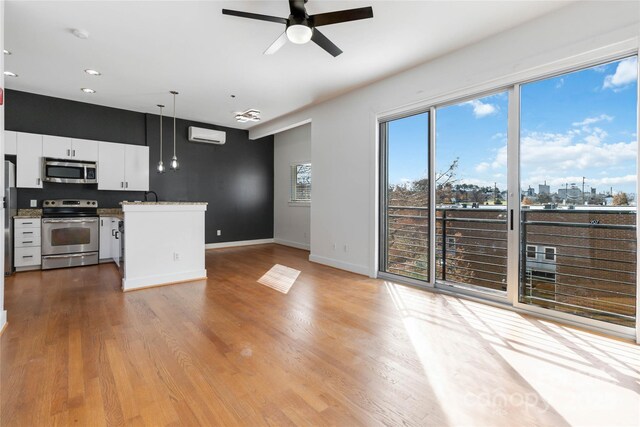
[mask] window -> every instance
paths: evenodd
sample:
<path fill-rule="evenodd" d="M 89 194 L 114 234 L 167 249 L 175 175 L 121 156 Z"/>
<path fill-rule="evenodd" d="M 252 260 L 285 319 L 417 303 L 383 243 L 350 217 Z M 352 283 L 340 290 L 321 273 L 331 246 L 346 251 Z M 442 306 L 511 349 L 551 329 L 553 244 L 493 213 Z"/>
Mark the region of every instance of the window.
<path fill-rule="evenodd" d="M 557 250 L 553 247 L 545 247 L 544 252 L 544 256 L 546 261 L 555 261 L 556 251 Z"/>
<path fill-rule="evenodd" d="M 527 258 L 532 259 L 536 259 L 537 255 L 537 247 L 535 246 L 527 246 L 526 252 L 527 254 Z"/>
<path fill-rule="evenodd" d="M 309 203 L 311 200 L 311 163 L 298 163 L 291 166 L 291 202 L 302 202 Z"/>

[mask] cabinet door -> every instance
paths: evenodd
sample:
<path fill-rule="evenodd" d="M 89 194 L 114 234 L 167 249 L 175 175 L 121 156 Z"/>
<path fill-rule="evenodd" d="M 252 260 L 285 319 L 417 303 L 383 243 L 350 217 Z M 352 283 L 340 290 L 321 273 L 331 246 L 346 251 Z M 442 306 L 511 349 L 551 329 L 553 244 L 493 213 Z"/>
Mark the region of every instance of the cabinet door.
<path fill-rule="evenodd" d="M 97 169 L 98 181 L 98 190 L 125 190 L 125 151 L 124 144 L 109 143 L 103 142 L 98 142 L 98 165 Z"/>
<path fill-rule="evenodd" d="M 119 266 L 120 264 L 120 242 L 118 234 L 119 234 L 118 227 L 118 218 L 112 218 L 111 223 L 111 230 L 112 235 L 111 240 L 111 256 L 114 262 Z"/>
<path fill-rule="evenodd" d="M 100 259 L 111 259 L 112 257 L 111 253 L 112 239 L 111 233 L 112 227 L 111 223 L 112 219 L 111 217 L 100 217 L 100 233 L 99 256 Z"/>
<path fill-rule="evenodd" d="M 46 135 L 42 135 L 42 156 L 46 158 L 65 159 L 72 159 L 71 142 L 71 138 Z"/>
<path fill-rule="evenodd" d="M 98 161 L 98 141 L 79 139 L 72 139 L 71 148 L 71 152 L 73 160 L 88 161 Z"/>
<path fill-rule="evenodd" d="M 6 155 L 17 155 L 17 132 L 13 131 L 4 131 L 5 156 Z"/>
<path fill-rule="evenodd" d="M 127 145 L 125 147 L 125 189 L 132 191 L 149 191 L 149 147 L 145 146 Z"/>
<path fill-rule="evenodd" d="M 17 133 L 17 159 L 16 186 L 19 188 L 42 188 L 42 135 L 23 133 Z"/>

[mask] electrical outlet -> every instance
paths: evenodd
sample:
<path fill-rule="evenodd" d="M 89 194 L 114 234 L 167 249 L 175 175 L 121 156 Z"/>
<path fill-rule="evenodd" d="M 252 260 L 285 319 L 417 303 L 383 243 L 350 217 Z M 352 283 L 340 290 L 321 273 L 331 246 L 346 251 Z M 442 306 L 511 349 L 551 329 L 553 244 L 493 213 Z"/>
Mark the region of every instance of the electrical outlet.
<path fill-rule="evenodd" d="M 344 252 L 348 252 L 348 248 L 347 244 L 344 244 Z"/>
<path fill-rule="evenodd" d="M 221 230 L 217 230 L 217 236 L 221 236 Z"/>
<path fill-rule="evenodd" d="M 37 207 L 37 200 L 32 200 L 34 199 L 30 200 L 30 207 L 35 208 Z"/>
<path fill-rule="evenodd" d="M 173 254 L 174 256 L 174 261 L 178 261 L 180 260 L 180 256 L 179 253 L 175 253 Z"/>
<path fill-rule="evenodd" d="M 332 248 L 335 252 L 336 249 L 336 245 L 337 244 L 333 243 Z"/>

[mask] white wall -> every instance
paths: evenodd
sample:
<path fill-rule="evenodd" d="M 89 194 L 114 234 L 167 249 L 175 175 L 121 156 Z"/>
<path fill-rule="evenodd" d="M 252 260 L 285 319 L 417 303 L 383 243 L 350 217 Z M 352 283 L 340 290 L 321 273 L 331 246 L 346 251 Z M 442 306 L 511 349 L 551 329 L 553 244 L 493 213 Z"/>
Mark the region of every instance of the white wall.
<path fill-rule="evenodd" d="M 441 101 L 500 87 L 598 58 L 604 58 L 614 52 L 629 51 L 638 47 L 640 12 L 640 2 L 605 2 L 578 2 L 528 23 L 384 80 L 342 96 L 252 128 L 249 135 L 252 139 L 279 132 L 295 124 L 312 120 L 313 198 L 311 209 L 311 260 L 371 276 L 376 275 L 377 215 L 377 116 L 392 110 Z"/>
<path fill-rule="evenodd" d="M 313 175 L 313 164 L 311 154 L 311 123 L 300 126 L 274 135 L 274 239 L 276 243 L 282 244 L 308 250 L 310 249 L 310 204 L 290 203 L 291 185 L 291 167 L 293 163 L 312 162 L 312 177 Z M 312 179 L 312 193 L 313 191 L 313 177 Z"/>
<path fill-rule="evenodd" d="M 207 206 L 203 204 L 159 205 L 123 204 L 125 228 L 125 241 L 123 291 L 164 284 L 203 279 L 207 277 L 205 266 L 205 221 L 204 216 Z"/>
<path fill-rule="evenodd" d="M 0 246 L 0 263 L 2 263 L 0 278 L 0 332 L 5 325 L 7 318 L 7 314 L 4 308 L 4 241 Z M 4 103 L 0 108 L 0 160 L 4 160 L 4 126 Z M 4 1 L 0 1 L 0 46 L 4 47 L 4 9 L 5 3 Z M 4 53 L 0 58 L 0 88 L 4 89 Z M 0 187 L 0 191 L 4 191 L 4 161 L 0 161 Z M 4 221 L 4 209 L 0 204 L 0 218 Z"/>

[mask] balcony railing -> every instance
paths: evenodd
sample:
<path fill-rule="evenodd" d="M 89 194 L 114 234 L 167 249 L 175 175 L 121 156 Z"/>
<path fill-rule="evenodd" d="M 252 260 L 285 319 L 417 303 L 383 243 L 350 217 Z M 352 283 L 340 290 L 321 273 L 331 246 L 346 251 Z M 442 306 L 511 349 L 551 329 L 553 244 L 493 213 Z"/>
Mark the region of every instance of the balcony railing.
<path fill-rule="evenodd" d="M 520 302 L 632 327 L 635 323 L 636 287 L 636 237 L 635 210 L 615 210 L 604 208 L 568 210 L 523 209 L 521 221 L 522 251 L 520 258 Z M 507 210 L 498 208 L 452 208 L 436 208 L 436 247 L 435 262 L 436 279 L 449 284 L 493 292 L 506 292 L 507 268 Z M 390 206 L 388 210 L 386 267 L 388 272 L 427 281 L 429 277 L 429 211 L 427 207 L 411 206 Z"/>

